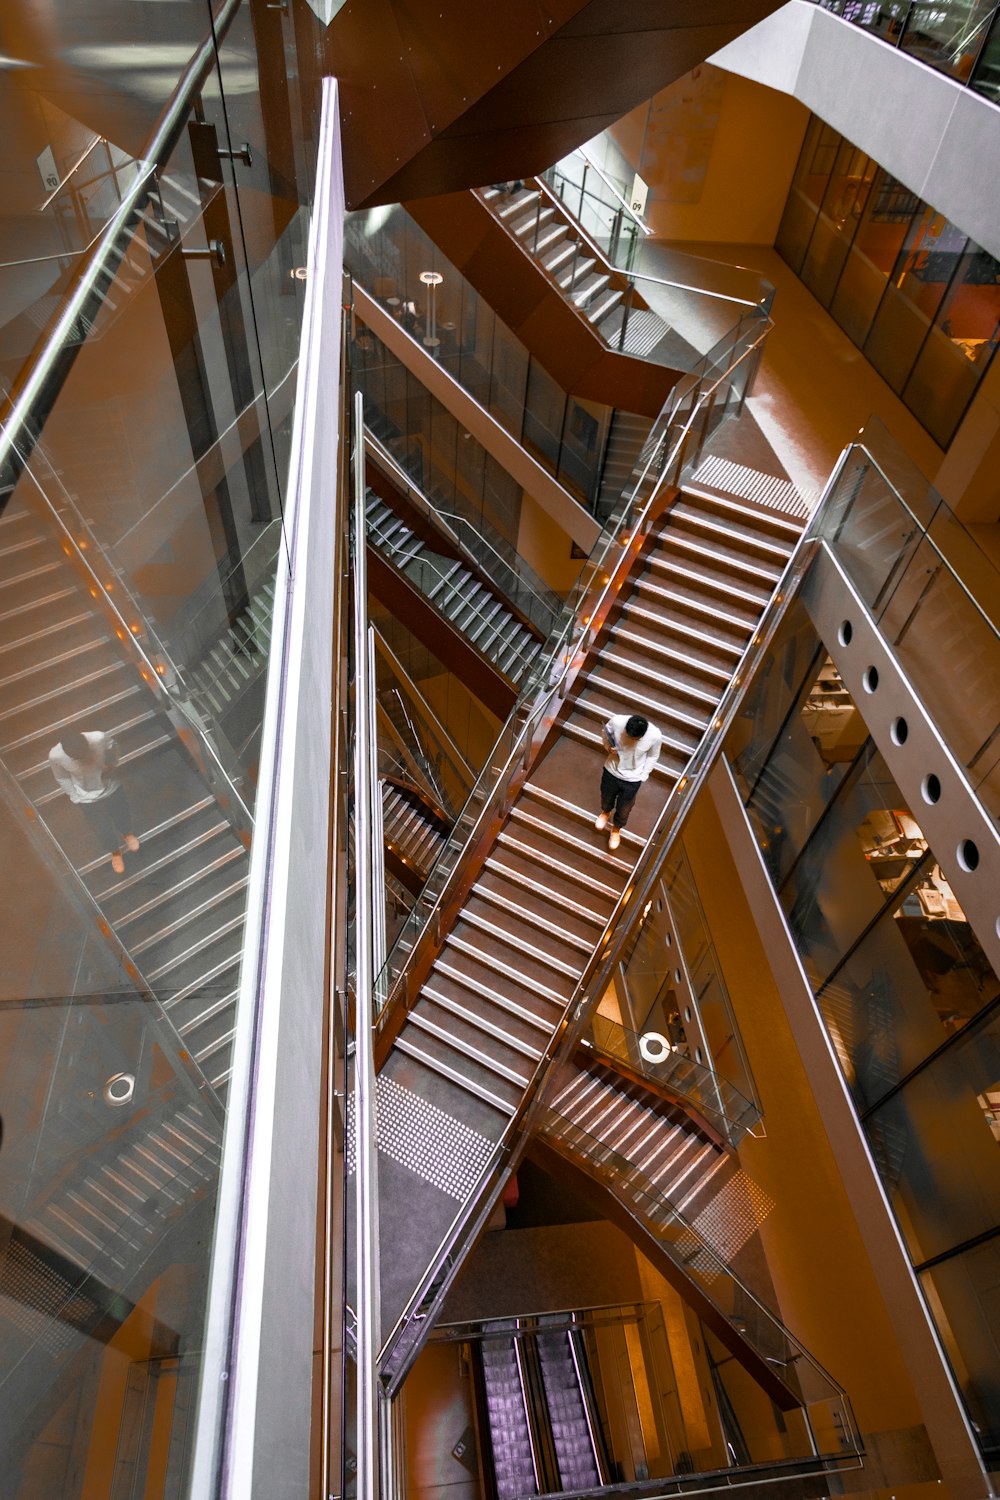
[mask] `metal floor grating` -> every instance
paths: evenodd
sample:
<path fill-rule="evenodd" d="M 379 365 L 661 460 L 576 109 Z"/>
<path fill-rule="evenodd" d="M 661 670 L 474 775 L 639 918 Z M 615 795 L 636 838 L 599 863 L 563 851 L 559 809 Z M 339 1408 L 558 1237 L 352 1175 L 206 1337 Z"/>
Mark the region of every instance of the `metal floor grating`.
<path fill-rule="evenodd" d="M 705 486 L 730 496 L 749 500 L 792 516 L 807 517 L 810 513 L 810 506 L 791 481 L 755 470 L 749 467 L 721 457 L 708 456 L 692 477 L 692 484 Z"/>

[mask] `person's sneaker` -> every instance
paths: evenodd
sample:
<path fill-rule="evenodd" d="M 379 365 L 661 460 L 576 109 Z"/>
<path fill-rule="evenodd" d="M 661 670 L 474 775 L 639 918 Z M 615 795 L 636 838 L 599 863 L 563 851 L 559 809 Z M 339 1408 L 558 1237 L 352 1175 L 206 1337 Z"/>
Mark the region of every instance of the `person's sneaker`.
<path fill-rule="evenodd" d="M 612 828 L 609 838 L 608 847 L 610 851 L 614 851 L 619 847 L 621 839 L 621 834 L 619 828 Z"/>
<path fill-rule="evenodd" d="M 133 853 L 138 852 L 140 848 L 140 841 L 132 832 L 125 835 L 124 841 L 126 848 Z"/>
<path fill-rule="evenodd" d="M 124 858 L 120 850 L 116 850 L 111 856 L 111 865 L 114 872 L 118 875 L 124 874 L 125 868 Z"/>
<path fill-rule="evenodd" d="M 599 831 L 604 829 L 608 820 L 609 814 L 602 811 L 598 815 L 594 821 L 594 827 Z"/>

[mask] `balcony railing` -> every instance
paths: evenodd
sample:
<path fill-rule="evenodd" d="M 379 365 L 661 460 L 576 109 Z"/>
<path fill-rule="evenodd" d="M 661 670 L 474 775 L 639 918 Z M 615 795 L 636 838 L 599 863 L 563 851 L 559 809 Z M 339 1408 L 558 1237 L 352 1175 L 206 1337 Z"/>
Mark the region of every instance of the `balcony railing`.
<path fill-rule="evenodd" d="M 1000 20 L 996 0 L 892 0 L 813 0 L 817 4 L 946 75 L 993 102 L 1000 103 Z"/>

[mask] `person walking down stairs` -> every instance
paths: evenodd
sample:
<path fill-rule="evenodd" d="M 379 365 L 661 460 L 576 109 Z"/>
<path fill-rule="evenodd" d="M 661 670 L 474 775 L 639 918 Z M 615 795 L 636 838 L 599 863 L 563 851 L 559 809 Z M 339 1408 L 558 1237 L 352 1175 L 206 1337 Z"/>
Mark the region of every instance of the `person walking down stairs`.
<path fill-rule="evenodd" d="M 105 848 L 109 850 L 112 868 L 118 876 L 124 873 L 123 848 L 133 853 L 139 851 L 140 843 L 132 829 L 132 814 L 126 794 L 115 774 L 118 758 L 114 739 L 99 731 L 68 730 L 63 733 L 61 741 L 50 750 L 48 759 L 54 778 L 73 803 L 79 805 L 95 826 Z"/>
<path fill-rule="evenodd" d="M 625 825 L 641 784 L 647 780 L 659 758 L 662 741 L 661 732 L 642 715 L 612 715 L 603 728 L 603 740 L 608 753 L 601 777 L 601 810 L 594 823 L 595 829 L 604 830 L 610 817 L 612 824 L 608 847 L 612 852 L 620 845 L 620 831 Z"/>

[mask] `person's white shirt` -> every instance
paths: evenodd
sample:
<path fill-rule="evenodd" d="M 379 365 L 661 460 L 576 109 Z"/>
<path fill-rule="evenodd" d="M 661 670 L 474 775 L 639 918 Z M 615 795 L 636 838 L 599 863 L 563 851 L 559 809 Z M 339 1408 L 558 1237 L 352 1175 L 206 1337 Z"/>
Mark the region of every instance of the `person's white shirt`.
<path fill-rule="evenodd" d="M 624 781 L 644 782 L 650 775 L 659 758 L 662 741 L 662 734 L 654 725 L 649 724 L 644 734 L 637 740 L 630 739 L 626 733 L 626 726 L 632 714 L 613 715 L 604 726 L 604 738 L 610 752 L 605 762 L 605 768 Z"/>
<path fill-rule="evenodd" d="M 57 783 L 67 794 L 71 801 L 77 804 L 97 801 L 116 790 L 120 782 L 111 772 L 115 763 L 114 742 L 101 731 L 84 731 L 84 737 L 91 749 L 92 759 L 86 762 L 76 760 L 67 755 L 60 743 L 51 748 L 48 758 L 50 768 Z"/>

